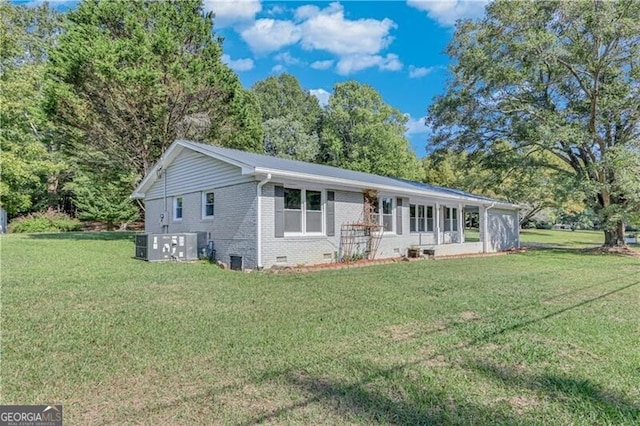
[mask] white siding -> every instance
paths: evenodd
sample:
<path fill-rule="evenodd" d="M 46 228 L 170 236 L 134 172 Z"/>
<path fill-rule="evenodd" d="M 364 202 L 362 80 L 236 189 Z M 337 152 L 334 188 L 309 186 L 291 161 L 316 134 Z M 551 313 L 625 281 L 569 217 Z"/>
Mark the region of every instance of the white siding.
<path fill-rule="evenodd" d="M 502 251 L 519 247 L 519 227 L 517 211 L 494 209 L 488 210 L 488 245 L 489 251 Z"/>
<path fill-rule="evenodd" d="M 252 181 L 253 177 L 243 176 L 240 168 L 185 148 L 173 161 L 166 170 L 166 196 L 171 196 L 218 188 Z M 145 197 L 146 201 L 164 197 L 164 189 L 165 175 L 162 175 L 151 187 Z"/>

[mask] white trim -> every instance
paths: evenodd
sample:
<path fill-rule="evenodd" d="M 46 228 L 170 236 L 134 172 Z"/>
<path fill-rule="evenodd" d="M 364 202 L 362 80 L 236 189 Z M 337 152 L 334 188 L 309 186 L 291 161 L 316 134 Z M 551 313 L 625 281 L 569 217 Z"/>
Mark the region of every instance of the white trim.
<path fill-rule="evenodd" d="M 434 234 L 436 229 L 435 222 L 435 204 L 429 203 L 422 201 L 417 201 L 411 202 L 412 200 L 410 198 L 408 211 L 409 219 L 409 234 Z M 411 213 L 411 206 L 416 206 L 416 214 L 415 218 L 418 219 L 418 207 L 425 207 L 425 215 L 424 220 L 425 230 L 420 232 L 418 225 L 418 220 L 413 224 L 417 226 L 415 231 L 411 231 L 411 224 L 412 220 Z M 431 219 L 431 230 L 428 229 L 429 219 Z M 429 208 L 431 208 L 432 215 L 429 217 L 428 213 Z"/>
<path fill-rule="evenodd" d="M 173 201 L 172 222 L 176 222 L 177 223 L 182 222 L 182 221 L 184 217 L 184 196 L 180 195 L 179 196 L 173 196 Z M 181 205 L 180 207 L 181 211 L 181 215 L 178 219 L 177 215 L 178 205 L 177 207 L 178 200 L 181 200 Z"/>
<path fill-rule="evenodd" d="M 447 194 L 426 189 L 412 189 L 402 188 L 392 185 L 380 185 L 365 181 L 337 178 L 314 174 L 294 172 L 284 170 L 255 167 L 218 153 L 214 153 L 184 140 L 177 140 L 167 149 L 164 155 L 164 161 L 159 161 L 141 182 L 131 196 L 133 198 L 144 198 L 147 191 L 157 179 L 157 170 L 164 162 L 164 167 L 168 166 L 183 149 L 187 148 L 202 154 L 241 168 L 241 174 L 246 175 L 252 175 L 259 179 L 259 175 L 265 176 L 270 174 L 275 178 L 288 178 L 313 184 L 323 184 L 334 189 L 348 188 L 358 191 L 365 189 L 374 189 L 381 193 L 391 193 L 395 196 L 421 196 L 444 200 L 464 201 L 484 206 L 497 205 L 510 210 L 516 210 L 520 207 L 514 204 L 492 200 L 484 200 L 461 195 Z"/>
<path fill-rule="evenodd" d="M 378 185 L 368 182 L 337 178 L 325 176 L 285 171 L 255 167 L 255 174 L 271 173 L 273 176 L 293 179 L 297 181 L 307 181 L 315 183 L 322 183 L 336 189 L 336 186 L 346 187 L 361 190 L 365 188 L 378 190 L 379 193 L 391 193 L 395 196 L 402 195 L 410 195 L 426 197 L 448 201 L 455 201 L 464 200 L 479 205 L 489 205 L 493 203 L 501 205 L 508 209 L 516 209 L 520 207 L 513 204 L 487 200 L 488 201 L 479 200 L 475 198 L 462 196 L 448 195 L 424 189 L 419 189 L 413 190 L 387 185 Z"/>
<path fill-rule="evenodd" d="M 326 190 L 317 188 L 299 187 L 283 186 L 284 190 L 289 189 L 301 190 L 301 206 L 300 210 L 301 218 L 301 232 L 290 232 L 284 231 L 284 237 L 289 237 L 326 236 Z M 307 191 L 320 192 L 321 198 L 321 226 L 322 228 L 320 232 L 306 232 L 307 224 L 306 193 Z M 292 210 L 285 207 L 283 212 L 290 211 L 299 211 L 296 209 Z M 285 230 L 286 228 L 286 218 L 285 220 Z M 316 212 L 318 210 L 311 210 Z"/>
<path fill-rule="evenodd" d="M 271 174 L 268 174 L 264 179 L 257 184 L 256 194 L 257 198 L 257 217 L 256 224 L 257 228 L 256 237 L 256 256 L 257 260 L 256 264 L 258 269 L 263 269 L 262 260 L 262 228 L 261 230 L 262 222 L 262 188 L 265 184 L 271 180 Z"/>
<path fill-rule="evenodd" d="M 215 191 L 211 189 L 207 190 L 201 191 L 201 219 L 206 221 L 213 220 L 215 216 Z M 206 195 L 208 194 L 210 193 L 214 194 L 214 200 L 213 205 L 214 213 L 211 215 L 207 215 L 206 212 L 207 200 Z"/>

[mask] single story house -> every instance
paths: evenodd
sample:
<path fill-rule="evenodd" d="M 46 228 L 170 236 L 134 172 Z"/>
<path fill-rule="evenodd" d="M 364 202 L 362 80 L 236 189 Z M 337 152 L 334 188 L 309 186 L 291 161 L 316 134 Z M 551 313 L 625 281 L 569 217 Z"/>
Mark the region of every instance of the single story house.
<path fill-rule="evenodd" d="M 322 165 L 267 156 L 178 139 L 166 150 L 161 159 L 137 187 L 131 197 L 145 200 L 145 232 L 149 234 L 203 232 L 215 246 L 217 260 L 228 264 L 241 258 L 243 269 L 319 263 L 366 257 L 386 258 L 405 256 L 411 251 L 439 255 L 483 253 L 507 250 L 519 246 L 518 206 L 452 189 Z M 465 218 L 478 225 L 479 233 L 465 236 Z"/>

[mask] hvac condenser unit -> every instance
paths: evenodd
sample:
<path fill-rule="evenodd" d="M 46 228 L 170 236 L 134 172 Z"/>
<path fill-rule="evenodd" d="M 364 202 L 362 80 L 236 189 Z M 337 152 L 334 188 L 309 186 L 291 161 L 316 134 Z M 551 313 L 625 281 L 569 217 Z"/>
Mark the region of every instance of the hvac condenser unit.
<path fill-rule="evenodd" d="M 206 233 L 202 232 L 196 233 L 153 234 L 135 235 L 135 258 L 151 261 L 190 260 L 198 260 L 199 254 L 205 252 L 207 246 Z"/>

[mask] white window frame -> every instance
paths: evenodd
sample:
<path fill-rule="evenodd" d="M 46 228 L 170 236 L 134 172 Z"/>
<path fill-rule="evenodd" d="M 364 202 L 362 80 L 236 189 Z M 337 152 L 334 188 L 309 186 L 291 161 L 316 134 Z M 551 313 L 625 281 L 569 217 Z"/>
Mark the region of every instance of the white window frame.
<path fill-rule="evenodd" d="M 444 224 L 444 232 L 459 232 L 458 225 L 458 217 L 460 214 L 460 209 L 455 206 L 444 206 L 443 218 Z M 456 211 L 455 215 L 452 213 Z M 446 218 L 448 214 L 449 218 Z"/>
<path fill-rule="evenodd" d="M 175 196 L 173 199 L 173 222 L 180 222 L 183 220 L 184 214 L 184 197 L 182 196 Z M 180 217 L 178 217 L 178 200 L 180 200 Z"/>
<path fill-rule="evenodd" d="M 212 190 L 202 191 L 202 198 L 201 196 L 202 204 L 202 219 L 205 220 L 210 220 L 214 218 L 215 214 L 215 191 Z M 214 201 L 212 205 L 213 207 L 213 214 L 211 215 L 207 215 L 207 194 L 213 194 L 214 196 Z"/>
<path fill-rule="evenodd" d="M 293 236 L 326 236 L 326 190 L 309 187 L 284 186 L 284 189 L 297 190 L 301 190 L 301 232 L 284 231 L 284 237 Z M 319 232 L 307 232 L 307 202 L 306 195 L 307 191 L 315 192 L 319 192 L 321 196 L 321 224 L 322 230 Z M 285 222 L 284 226 L 286 230 L 286 213 L 285 216 Z M 285 208 L 284 212 L 291 210 Z"/>
<path fill-rule="evenodd" d="M 431 204 L 415 202 L 416 203 L 410 203 L 409 208 L 410 233 L 418 234 L 427 233 L 433 234 L 435 231 L 435 219 L 434 214 L 435 210 L 435 206 Z M 424 208 L 424 216 L 422 222 L 423 227 L 424 225 L 424 231 L 420 231 L 420 220 L 421 218 L 418 213 L 420 208 Z M 411 215 L 411 209 L 412 205 L 415 209 L 415 215 L 413 218 Z M 429 221 L 431 221 L 431 230 L 429 230 Z M 431 218 L 428 213 L 431 207 Z M 411 226 L 415 227 L 413 231 L 411 231 Z"/>
<path fill-rule="evenodd" d="M 382 228 L 381 230 L 383 234 L 396 234 L 396 217 L 397 201 L 396 197 L 390 195 L 384 194 L 377 194 L 377 207 L 378 212 L 373 214 L 378 215 L 378 223 Z M 383 208 L 383 204 L 382 200 L 387 198 L 391 200 L 392 207 L 391 214 L 391 230 L 384 230 L 384 222 L 383 215 L 384 217 Z"/>

